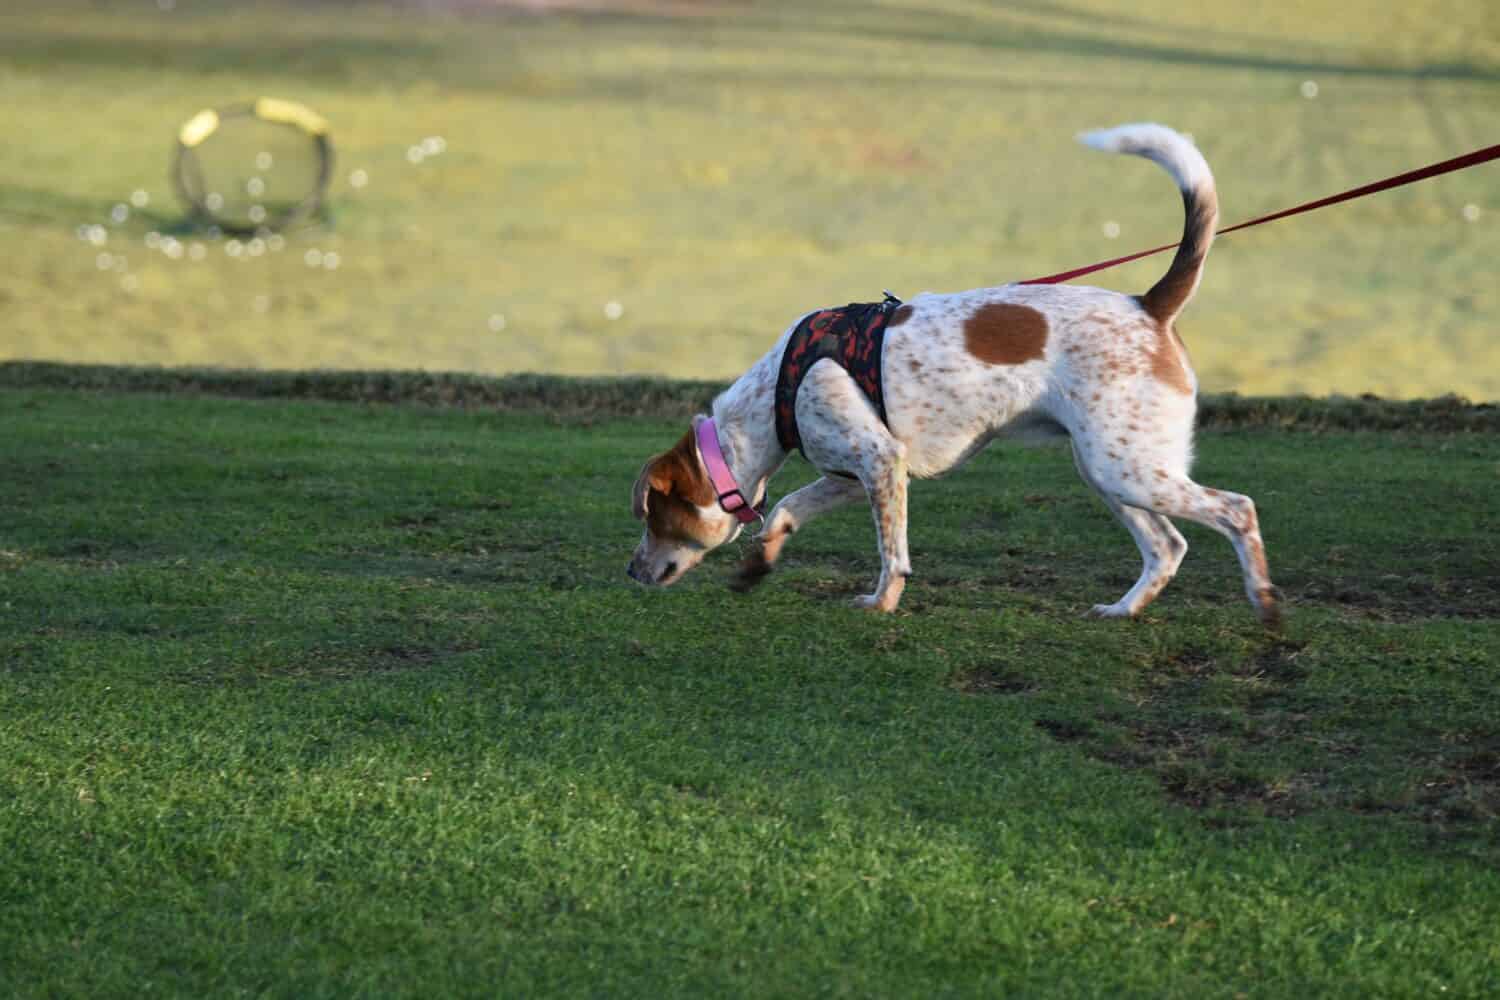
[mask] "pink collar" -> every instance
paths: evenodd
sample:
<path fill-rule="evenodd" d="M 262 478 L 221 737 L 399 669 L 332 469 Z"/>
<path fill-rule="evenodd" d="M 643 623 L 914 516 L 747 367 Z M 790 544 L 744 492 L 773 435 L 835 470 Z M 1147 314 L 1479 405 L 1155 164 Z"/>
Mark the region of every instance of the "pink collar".
<path fill-rule="evenodd" d="M 751 524 L 763 519 L 763 514 L 752 506 L 741 490 L 727 464 L 722 452 L 714 419 L 706 418 L 697 424 L 696 437 L 699 451 L 720 505 L 725 512 L 733 514 L 744 524 Z"/>

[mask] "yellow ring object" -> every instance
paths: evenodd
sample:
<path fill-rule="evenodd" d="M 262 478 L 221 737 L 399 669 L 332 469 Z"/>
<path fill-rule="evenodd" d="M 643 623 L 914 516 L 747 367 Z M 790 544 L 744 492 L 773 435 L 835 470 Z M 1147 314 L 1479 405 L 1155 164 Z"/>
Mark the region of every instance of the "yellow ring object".
<path fill-rule="evenodd" d="M 254 104 L 254 114 L 261 119 L 273 122 L 293 125 L 314 136 L 324 135 L 328 129 L 326 120 L 305 106 L 291 101 L 261 96 Z"/>
<path fill-rule="evenodd" d="M 217 129 L 220 121 L 218 113 L 214 110 L 208 109 L 200 112 L 183 125 L 179 133 L 179 141 L 183 146 L 191 148 L 200 144 Z"/>
<path fill-rule="evenodd" d="M 170 177 L 177 193 L 197 220 L 212 223 L 226 231 L 245 232 L 282 228 L 318 210 L 322 204 L 332 173 L 334 156 L 327 120 L 301 103 L 263 96 L 249 102 L 200 111 L 181 126 Z M 318 174 L 313 186 L 300 201 L 273 218 L 258 218 L 253 223 L 224 217 L 218 211 L 218 206 L 210 207 L 205 197 L 206 189 L 200 172 L 196 150 L 229 120 L 250 117 L 267 123 L 292 127 L 306 135 L 315 148 L 318 164 Z"/>

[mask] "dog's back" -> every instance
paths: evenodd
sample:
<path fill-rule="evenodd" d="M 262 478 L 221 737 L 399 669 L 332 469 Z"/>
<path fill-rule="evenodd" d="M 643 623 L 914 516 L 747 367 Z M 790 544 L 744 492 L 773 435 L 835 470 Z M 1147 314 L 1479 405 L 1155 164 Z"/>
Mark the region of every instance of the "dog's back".
<path fill-rule="evenodd" d="M 1192 422 L 1197 382 L 1173 322 L 1196 289 L 1217 219 L 1217 197 L 1212 175 L 1201 154 L 1180 134 L 1159 125 L 1131 125 L 1085 135 L 1082 141 L 1097 148 L 1143 156 L 1165 167 L 1182 193 L 1186 217 L 1183 240 L 1166 274 L 1142 296 L 1129 296 L 1097 288 L 1062 285 L 1009 285 L 946 295 L 920 295 L 895 315 L 885 340 L 886 409 L 892 434 L 906 445 L 913 474 L 936 476 L 956 466 L 996 435 L 1053 431 L 1086 436 L 1113 432 L 1122 437 L 1148 424 Z"/>

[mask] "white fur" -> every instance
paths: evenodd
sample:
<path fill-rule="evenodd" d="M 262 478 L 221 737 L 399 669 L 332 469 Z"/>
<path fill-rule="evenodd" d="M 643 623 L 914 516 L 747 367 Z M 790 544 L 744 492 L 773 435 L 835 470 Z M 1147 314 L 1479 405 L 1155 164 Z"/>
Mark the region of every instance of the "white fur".
<path fill-rule="evenodd" d="M 1165 126 L 1148 122 L 1083 133 L 1077 137 L 1084 144 L 1103 151 L 1142 156 L 1165 168 L 1181 191 L 1190 191 L 1213 187 L 1212 174 L 1204 157 L 1186 137 Z"/>
<path fill-rule="evenodd" d="M 1130 533 L 1142 554 L 1142 576 L 1121 600 L 1092 608 L 1099 617 L 1134 616 L 1172 579 L 1188 546 L 1167 517 L 1197 520 L 1230 538 L 1240 559 L 1248 597 L 1267 625 L 1277 619 L 1276 595 L 1267 571 L 1255 507 L 1248 497 L 1201 487 L 1189 478 L 1197 382 L 1172 326 L 1149 315 L 1135 297 L 1095 288 L 1060 285 L 1007 285 L 952 294 L 921 294 L 909 303 L 910 313 L 886 331 L 882 364 L 887 423 L 882 423 L 870 402 L 842 367 L 826 359 L 808 369 L 795 404 L 805 456 L 825 477 L 781 500 L 768 515 L 759 537 L 757 580 L 778 559 L 787 536 L 819 513 L 867 495 L 874 517 L 882 569 L 874 592 L 858 600 L 862 606 L 893 611 L 912 568 L 906 537 L 908 479 L 938 476 L 956 467 L 998 436 L 1067 435 L 1080 473 Z M 782 352 L 795 323 L 752 368 L 714 401 L 713 408 L 728 466 L 748 496 L 758 494 L 787 457 L 777 442 L 772 403 Z M 1084 141 L 1099 148 L 1145 156 L 1167 168 L 1179 185 L 1213 197 L 1212 174 L 1188 140 L 1159 125 L 1134 125 L 1089 134 Z M 1045 319 L 1047 339 L 1039 357 L 994 363 L 977 356 L 970 332 L 998 314 L 1028 318 L 1030 309 Z M 649 530 L 636 559 L 649 564 L 655 551 Z M 730 517 L 714 509 L 708 518 Z"/>

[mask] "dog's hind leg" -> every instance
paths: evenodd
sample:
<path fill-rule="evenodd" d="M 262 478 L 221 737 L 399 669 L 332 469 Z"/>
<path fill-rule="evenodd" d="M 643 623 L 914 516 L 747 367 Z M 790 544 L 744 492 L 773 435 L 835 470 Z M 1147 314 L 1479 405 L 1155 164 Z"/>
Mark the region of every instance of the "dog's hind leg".
<path fill-rule="evenodd" d="M 1160 513 L 1192 520 L 1218 531 L 1232 542 L 1241 565 L 1247 596 L 1263 624 L 1270 629 L 1280 628 L 1279 592 L 1271 582 L 1255 504 L 1250 497 L 1199 485 L 1185 476 L 1168 478 L 1152 487 L 1150 508 Z"/>
<path fill-rule="evenodd" d="M 1075 465 L 1082 479 L 1094 490 L 1116 518 L 1130 532 L 1144 560 L 1141 575 L 1129 591 L 1112 605 L 1093 605 L 1090 616 L 1110 618 L 1135 616 L 1154 600 L 1174 577 L 1187 550 L 1187 542 L 1169 519 L 1160 514 L 1125 505 L 1110 492 L 1101 487 L 1091 476 L 1074 445 L 1073 454 Z"/>
<path fill-rule="evenodd" d="M 1159 442 L 1154 453 L 1133 452 L 1121 455 L 1106 446 L 1101 456 L 1099 446 L 1076 446 L 1076 459 L 1095 486 L 1125 506 L 1195 521 L 1223 534 L 1234 545 L 1242 570 L 1247 596 L 1264 625 L 1274 629 L 1281 623 L 1277 590 L 1271 582 L 1255 504 L 1249 497 L 1199 485 L 1186 474 L 1189 443 L 1184 439 Z"/>
<path fill-rule="evenodd" d="M 861 498 L 865 493 L 858 479 L 835 476 L 825 476 L 788 495 L 778 502 L 766 519 L 752 549 L 742 562 L 730 587 L 738 591 L 748 591 L 769 574 L 779 557 L 786 538 L 816 516 Z"/>

